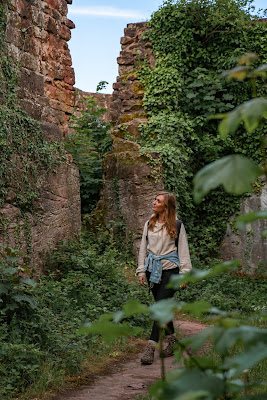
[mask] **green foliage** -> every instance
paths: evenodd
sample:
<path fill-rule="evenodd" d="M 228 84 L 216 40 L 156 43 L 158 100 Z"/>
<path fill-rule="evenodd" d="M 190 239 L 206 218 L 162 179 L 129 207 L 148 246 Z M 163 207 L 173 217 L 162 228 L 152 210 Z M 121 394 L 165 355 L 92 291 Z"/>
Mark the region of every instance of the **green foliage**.
<path fill-rule="evenodd" d="M 166 1 L 160 9 L 152 15 L 148 31 L 144 34 L 152 43 L 156 59 L 155 66 L 151 70 L 146 64 L 140 65 L 138 75 L 145 88 L 144 105 L 150 121 L 140 127 L 142 138 L 141 143 L 143 151 L 148 150 L 159 152 L 163 161 L 165 187 L 177 196 L 179 208 L 179 217 L 183 220 L 190 235 L 190 242 L 193 248 L 192 253 L 198 254 L 200 258 L 216 255 L 230 216 L 239 210 L 240 198 L 226 193 L 219 187 L 209 194 L 201 204 L 194 204 L 192 196 L 192 178 L 201 167 L 222 157 L 237 153 L 251 157 L 254 162 L 258 163 L 262 156 L 260 146 L 263 129 L 260 125 L 253 136 L 239 128 L 225 139 L 217 135 L 217 122 L 209 118 L 216 113 L 223 115 L 231 111 L 240 103 L 249 99 L 251 94 L 250 82 L 240 85 L 237 81 L 220 76 L 222 72 L 235 66 L 238 58 L 246 52 L 258 53 L 259 58 L 252 58 L 253 68 L 258 68 L 259 83 L 255 84 L 260 97 L 264 97 L 263 72 L 259 66 L 266 58 L 266 24 L 259 22 L 251 23 L 251 17 L 245 1 L 205 0 L 196 0 L 190 1 Z M 245 122 L 252 126 L 257 118 L 255 113 L 251 118 L 247 116 Z M 251 78 L 251 67 L 246 67 L 246 77 Z M 244 115 L 243 110 L 238 110 L 240 118 Z"/>
<path fill-rule="evenodd" d="M 255 381 L 251 379 L 250 371 L 267 358 L 266 344 L 267 340 L 267 329 L 244 325 L 230 312 L 224 311 L 238 305 L 237 309 L 243 310 L 248 303 L 243 301 L 244 297 L 251 303 L 255 301 L 256 306 L 265 310 L 266 304 L 262 305 L 266 291 L 266 280 L 262 280 L 262 284 L 258 284 L 258 292 L 249 296 L 246 285 L 255 287 L 255 282 L 250 277 L 248 283 L 229 274 L 221 276 L 222 272 L 240 266 L 239 260 L 216 265 L 210 270 L 192 270 L 183 276 L 173 276 L 169 286 L 179 288 L 182 283 L 189 282 L 187 288 L 179 294 L 179 300 L 171 298 L 159 301 L 149 307 L 150 316 L 158 325 L 162 333 L 168 322 L 174 318 L 175 312 L 188 312 L 197 317 L 207 316 L 212 325 L 197 335 L 178 341 L 175 354 L 178 364 L 183 364 L 165 376 L 164 361 L 162 356 L 162 378 L 150 390 L 150 395 L 157 400 L 184 400 L 201 399 L 205 400 L 248 399 L 263 399 L 266 394 L 266 382 Z M 245 31 L 249 26 L 246 12 L 242 10 L 240 2 L 209 1 L 198 0 L 189 2 L 181 0 L 178 4 L 168 0 L 157 14 L 156 22 L 162 26 L 162 34 L 157 42 L 159 55 L 163 48 L 167 54 L 172 49 L 175 54 L 173 62 L 180 62 L 180 69 L 190 47 L 176 47 L 176 38 L 178 43 L 184 26 L 179 21 L 186 15 L 186 22 L 193 23 L 199 28 L 199 21 L 203 16 L 202 31 L 193 29 L 186 31 L 196 60 L 201 66 L 201 59 L 206 53 L 199 51 L 198 35 L 203 40 L 206 46 L 210 45 L 211 36 L 215 36 L 227 55 L 227 48 L 223 48 L 226 32 L 230 33 L 234 25 L 237 30 L 237 35 L 228 36 L 228 44 L 233 39 L 238 39 L 239 33 L 244 40 L 240 22 L 247 23 Z M 251 175 L 254 169 L 254 180 L 261 170 L 246 158 L 234 155 L 225 157 L 214 163 L 206 175 L 204 170 L 195 179 L 198 189 L 199 200 L 211 189 L 222 183 L 230 192 L 241 193 L 231 162 L 236 161 L 238 176 L 249 175 L 249 184 L 252 179 Z M 154 124 L 153 137 L 148 125 L 143 128 L 143 134 L 157 145 L 158 139 L 162 140 L 164 134 L 163 125 L 168 128 L 168 119 L 175 104 L 173 96 L 164 96 L 152 97 L 151 108 L 151 121 L 161 121 L 161 128 Z M 242 118 L 250 131 L 258 127 L 263 114 L 257 110 L 255 119 L 248 118 L 245 110 L 240 119 L 237 112 L 238 123 L 235 127 L 234 132 Z M 207 342 L 219 356 L 219 361 L 209 357 L 202 357 L 195 353 Z M 177 116 L 181 129 L 177 135 L 183 138 L 180 143 L 183 150 L 186 150 L 184 131 L 186 124 L 182 122 L 180 106 L 177 100 Z M 241 224 L 265 217 L 265 213 L 254 213 L 240 220 Z M 223 305 L 223 311 L 210 304 L 220 293 L 224 297 L 220 300 Z M 181 301 L 187 294 L 191 295 L 195 289 L 195 301 L 188 303 Z M 119 314 L 123 324 L 124 312 L 113 314 L 114 325 L 118 323 Z M 155 116 L 153 107 L 159 106 L 161 100 L 165 100 L 161 107 L 166 111 L 161 111 Z M 162 86 L 160 91 L 156 84 L 150 90 L 162 95 L 166 87 Z M 224 143 L 235 153 L 236 149 L 234 140 Z M 178 26 L 180 30 L 176 37 L 169 37 L 169 33 Z M 210 31 L 203 28 L 207 19 L 215 29 Z M 152 19 L 152 38 L 156 41 L 155 31 L 159 34 Z M 235 70 L 235 74 L 246 76 L 247 69 Z M 205 301 L 203 294 L 199 289 L 205 290 L 209 286 L 207 292 L 209 301 Z M 232 294 L 230 289 L 234 289 L 234 304 L 227 303 Z M 143 76 L 144 80 L 154 73 L 146 70 Z M 227 149 L 221 142 L 221 148 L 216 157 Z M 166 147 L 172 148 L 169 141 L 163 152 L 168 161 Z M 217 35 L 220 26 L 224 34 L 219 39 Z M 166 21 L 166 14 L 171 10 L 172 18 Z M 253 143 L 260 143 L 261 132 Z M 162 335 L 161 333 L 159 348 L 162 349 Z M 102 329 L 108 319 L 102 319 Z M 113 316 L 108 315 L 109 327 Z M 204 61 L 212 63 L 212 56 Z M 262 313 L 261 318 L 266 320 L 266 313 Z M 170 121 L 175 121 L 174 115 L 171 115 Z M 262 303 L 256 301 L 258 294 Z M 136 307 L 142 312 L 142 305 Z M 126 316 L 130 316 L 130 306 Z M 248 190 L 245 183 L 243 190 Z M 179 186 L 180 192 L 185 188 Z M 170 162 L 167 166 L 170 173 Z M 215 95 L 211 100 L 215 103 Z M 267 159 L 263 157 L 263 165 Z M 116 335 L 114 329 L 112 339 Z M 230 159 L 230 165 L 225 166 Z M 94 329 L 93 323 L 89 329 Z M 235 354 L 236 349 L 241 352 Z M 225 10 L 221 8 L 224 3 Z M 210 18 L 212 13 L 214 21 Z M 259 159 L 260 152 L 256 155 Z M 224 167 L 224 172 L 219 171 Z M 201 15 L 204 9 L 205 15 Z M 189 67 L 184 65 L 185 70 Z M 241 292 L 242 296 L 237 295 Z"/>
<path fill-rule="evenodd" d="M 104 89 L 105 89 L 108 84 L 108 82 L 106 81 L 100 81 L 97 86 L 96 91 L 99 92 Z"/>
<path fill-rule="evenodd" d="M 8 247 L 4 247 L 1 253 L 2 261 L 0 265 L 0 319 L 4 322 L 10 323 L 15 313 L 17 317 L 22 317 L 36 308 L 36 302 L 32 293 L 33 289 L 36 285 L 35 281 L 27 277 L 23 276 L 26 272 L 29 272 L 24 266 L 17 266 L 19 259 L 17 256 L 15 251 Z"/>
<path fill-rule="evenodd" d="M 211 302 L 214 306 L 226 311 L 238 311 L 246 315 L 255 313 L 257 311 L 266 311 L 266 306 L 265 295 L 267 288 L 267 281 L 261 277 L 255 278 L 234 273 L 229 274 L 223 274 L 219 276 L 213 277 L 206 281 L 202 281 L 189 284 L 184 290 L 177 293 L 178 298 L 182 301 L 189 302 L 202 300 Z"/>
<path fill-rule="evenodd" d="M 110 126 L 101 118 L 106 109 L 97 105 L 96 99 L 89 97 L 82 102 L 85 109 L 81 111 L 81 116 L 72 116 L 72 127 L 75 131 L 75 133 L 67 137 L 65 143 L 65 148 L 72 156 L 80 171 L 80 187 L 82 208 L 82 212 L 85 213 L 92 211 L 99 199 L 99 193 L 102 186 L 102 161 L 104 153 L 110 150 L 112 142 L 108 132 Z"/>
<path fill-rule="evenodd" d="M 137 285 L 128 283 L 124 275 L 122 265 L 130 269 L 134 263 L 130 258 L 126 264 L 124 251 L 118 249 L 114 243 L 112 235 L 107 235 L 103 232 L 97 237 L 93 235 L 85 235 L 77 241 L 60 244 L 47 255 L 46 274 L 39 277 L 38 285 L 32 285 L 32 281 L 25 277 L 25 269 L 22 277 L 11 270 L 3 260 L 1 264 L 1 289 L 6 286 L 9 290 L 8 304 L 15 304 L 16 308 L 9 310 L 0 303 L 0 372 L 1 376 L 0 387 L 0 398 L 6 400 L 18 397 L 19 393 L 27 391 L 28 387 L 37 387 L 40 381 L 44 381 L 42 390 L 48 390 L 61 375 L 81 372 L 82 364 L 93 351 L 94 357 L 99 354 L 113 351 L 115 345 L 109 349 L 95 334 L 77 337 L 76 333 L 84 321 L 92 322 L 98 319 L 99 315 L 111 311 L 115 313 L 122 305 L 131 298 L 135 305 L 137 299 L 145 303 L 149 301 L 148 292 L 144 293 Z M 129 316 L 129 310 L 125 309 L 128 324 L 127 333 L 134 334 L 133 324 L 138 327 L 137 331 L 148 326 L 148 318 L 144 315 Z M 18 261 L 11 250 L 6 249 L 8 261 L 21 273 L 23 267 Z M 7 301 L 5 288 L 0 295 L 0 299 Z M 31 302 L 26 301 L 31 297 Z"/>
<path fill-rule="evenodd" d="M 194 195 L 195 201 L 200 202 L 209 191 L 222 184 L 227 193 L 240 194 L 252 191 L 252 185 L 263 172 L 267 177 L 267 166 L 266 155 L 267 149 L 266 138 L 263 136 L 265 131 L 263 129 L 261 141 L 262 159 L 261 168 L 247 157 L 240 155 L 230 155 L 222 158 L 206 166 L 199 171 L 194 178 Z M 219 132 L 223 138 L 236 131 L 243 120 L 244 126 L 248 133 L 253 133 L 267 117 L 267 99 L 263 98 L 255 98 L 240 105 L 230 112 L 226 114 L 219 114 L 214 117 L 223 119 L 219 126 Z M 234 68 L 226 73 L 228 79 L 236 79 L 241 81 L 248 77 L 251 79 L 252 87 L 256 87 L 256 80 L 259 76 L 265 78 L 267 75 L 266 71 L 267 65 L 264 65 L 254 70 L 247 66 L 240 71 L 240 67 Z M 240 58 L 250 66 L 251 55 L 247 55 Z M 256 97 L 256 89 L 253 89 L 254 95 Z M 254 214 L 255 220 L 259 218 Z M 252 221 L 252 213 L 249 220 Z"/>

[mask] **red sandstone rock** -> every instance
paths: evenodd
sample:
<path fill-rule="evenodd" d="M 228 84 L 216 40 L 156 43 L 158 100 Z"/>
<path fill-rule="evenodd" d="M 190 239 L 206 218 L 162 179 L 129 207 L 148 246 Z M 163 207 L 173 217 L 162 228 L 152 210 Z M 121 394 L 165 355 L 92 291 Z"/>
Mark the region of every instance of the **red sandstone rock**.
<path fill-rule="evenodd" d="M 11 0 L 6 37 L 10 52 L 22 65 L 17 92 L 22 106 L 30 116 L 40 121 L 44 136 L 49 141 L 59 141 L 68 131 L 69 115 L 73 112 L 74 100 L 74 74 L 69 49 L 66 41 L 70 39 L 70 29 L 74 29 L 74 24 L 66 18 L 67 10 L 67 0 Z M 35 201 L 35 206 L 39 219 L 37 224 L 29 214 L 31 228 L 33 253 L 35 266 L 41 265 L 39 252 L 48 246 L 55 244 L 59 238 L 66 239 L 71 237 L 80 230 L 80 212 L 79 179 L 77 167 L 70 164 L 71 157 L 68 162 L 62 163 L 58 168 L 58 174 L 47 174 L 46 170 L 39 174 L 38 179 L 41 189 L 41 197 L 39 201 Z M 16 240 L 14 235 L 15 225 L 23 226 L 23 222 L 19 220 L 20 210 L 7 203 L 1 211 L 10 218 L 9 235 L 9 244 L 16 246 Z M 17 194 L 14 187 L 9 193 L 6 200 L 11 203 Z M 3 239 L 3 232 L 0 232 L 1 239 Z M 26 242 L 22 233 L 22 241 Z"/>
<path fill-rule="evenodd" d="M 59 5 L 58 0 L 45 0 L 45 1 L 50 8 L 58 9 L 59 7 Z"/>
<path fill-rule="evenodd" d="M 59 29 L 59 36 L 64 39 L 64 40 L 69 41 L 71 37 L 71 32 L 69 27 L 65 25 L 62 25 Z"/>

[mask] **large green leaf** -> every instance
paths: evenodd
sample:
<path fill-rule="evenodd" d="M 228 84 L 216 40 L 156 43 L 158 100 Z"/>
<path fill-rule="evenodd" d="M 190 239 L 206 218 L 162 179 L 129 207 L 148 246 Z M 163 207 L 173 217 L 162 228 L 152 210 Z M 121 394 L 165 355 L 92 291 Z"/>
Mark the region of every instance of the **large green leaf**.
<path fill-rule="evenodd" d="M 8 293 L 8 289 L 7 285 L 3 284 L 0 284 L 0 295 L 6 293 Z"/>
<path fill-rule="evenodd" d="M 191 368 L 196 366 L 196 361 L 197 363 L 197 365 L 202 369 L 211 369 L 213 370 L 217 365 L 216 361 L 213 359 L 212 358 L 195 355 L 193 356 L 195 357 L 189 357 L 184 359 L 184 363 L 187 368 Z"/>
<path fill-rule="evenodd" d="M 236 220 L 236 226 L 240 229 L 244 229 L 246 225 L 247 224 L 255 221 L 261 219 L 267 219 L 267 210 L 263 210 L 261 211 L 257 211 L 248 213 L 244 215 L 239 216 Z"/>
<path fill-rule="evenodd" d="M 196 369 L 191 369 L 189 370 L 183 370 L 180 374 L 177 380 L 171 382 L 161 388 L 161 391 L 157 391 L 158 398 L 161 400 L 176 400 L 181 398 L 181 396 L 191 393 L 191 394 L 196 393 L 200 394 L 202 391 L 202 395 L 205 391 L 206 397 L 201 397 L 205 400 L 219 398 L 223 393 L 224 389 L 224 385 L 223 380 L 218 377 L 211 374 L 206 373 Z M 155 392 L 152 386 L 150 393 L 155 396 Z M 191 399 L 188 396 L 187 399 Z M 193 397 L 194 400 L 197 397 Z"/>
<path fill-rule="evenodd" d="M 229 369 L 233 369 L 232 376 L 239 376 L 245 369 L 249 369 L 255 365 L 259 362 L 267 358 L 267 348 L 266 344 L 262 343 L 257 343 L 257 345 L 252 347 L 247 351 L 240 355 L 228 359 L 223 363 L 222 368 Z"/>
<path fill-rule="evenodd" d="M 188 311 L 196 317 L 198 317 L 202 316 L 202 314 L 207 312 L 211 310 L 211 304 L 205 301 L 196 301 L 196 302 L 184 304 L 181 308 L 182 311 Z"/>
<path fill-rule="evenodd" d="M 226 192 L 239 195 L 247 192 L 251 192 L 252 188 L 252 185 L 257 177 L 261 175 L 262 172 L 258 165 L 243 155 L 234 154 L 226 156 L 209 164 L 200 170 L 194 177 L 194 198 L 197 203 L 199 203 L 207 193 L 221 185 L 223 186 Z"/>
<path fill-rule="evenodd" d="M 120 310 L 114 313 L 114 322 L 118 322 L 122 320 L 123 319 L 130 317 L 137 314 L 146 314 L 149 312 L 148 307 L 142 304 L 136 300 L 134 300 L 127 303 L 122 306 L 122 310 Z"/>
<path fill-rule="evenodd" d="M 192 392 L 191 390 L 186 393 L 185 393 L 180 396 L 174 398 L 174 400 L 212 400 L 213 398 L 213 397 L 209 392 L 201 390 L 193 391 Z"/>
<path fill-rule="evenodd" d="M 262 329 L 250 326 L 242 326 L 240 327 L 236 327 L 224 330 L 216 337 L 214 337 L 214 344 L 215 350 L 219 352 L 222 355 L 226 355 L 231 348 L 236 344 L 243 344 L 247 347 L 251 347 L 256 343 L 263 343 L 267 344 L 267 329 Z"/>
<path fill-rule="evenodd" d="M 165 326 L 169 321 L 173 320 L 175 311 L 179 309 L 181 303 L 176 301 L 175 299 L 165 299 L 159 301 L 155 303 L 149 308 L 152 319 L 158 322 L 160 326 Z"/>
<path fill-rule="evenodd" d="M 223 118 L 222 122 L 219 125 L 218 129 L 221 136 L 224 137 L 235 132 L 242 121 L 244 122 L 246 130 L 251 133 L 258 127 L 262 119 L 267 118 L 267 99 L 263 98 L 255 98 L 241 104 L 232 111 L 226 114 L 216 115 L 213 117 L 219 118 Z"/>
<path fill-rule="evenodd" d="M 171 288 L 179 289 L 182 284 L 185 283 L 192 283 L 207 279 L 211 277 L 215 276 L 229 270 L 233 270 L 241 264 L 241 261 L 237 260 L 232 260 L 234 261 L 227 261 L 223 263 L 219 264 L 218 264 L 211 269 L 205 270 L 201 270 L 194 268 L 191 269 L 188 273 L 180 275 L 172 275 L 168 287 L 173 287 Z"/>
<path fill-rule="evenodd" d="M 222 330 L 221 328 L 217 327 L 210 327 L 193 336 L 191 336 L 187 338 L 185 338 L 180 341 L 183 345 L 187 346 L 191 346 L 192 350 L 195 351 L 199 349 L 202 345 L 212 337 L 214 336 L 218 336 L 218 335 Z"/>
<path fill-rule="evenodd" d="M 133 328 L 127 324 L 116 324 L 109 321 L 99 321 L 94 323 L 89 323 L 83 326 L 78 332 L 80 334 L 100 334 L 103 336 L 103 340 L 108 343 L 113 341 L 119 337 L 132 335 L 140 333 L 143 329 L 138 327 Z"/>

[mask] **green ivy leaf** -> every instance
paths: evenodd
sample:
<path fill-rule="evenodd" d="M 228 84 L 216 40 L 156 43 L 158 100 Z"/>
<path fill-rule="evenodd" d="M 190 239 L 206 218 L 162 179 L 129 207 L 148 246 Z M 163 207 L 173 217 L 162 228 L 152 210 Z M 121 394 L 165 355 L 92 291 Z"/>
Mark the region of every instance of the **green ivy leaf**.
<path fill-rule="evenodd" d="M 263 210 L 261 211 L 257 211 L 248 213 L 244 215 L 239 216 L 236 220 L 236 224 L 237 228 L 241 230 L 245 228 L 246 224 L 253 222 L 260 219 L 267 219 L 267 210 Z"/>
<path fill-rule="evenodd" d="M 209 164 L 200 170 L 195 176 L 193 181 L 194 183 L 194 196 L 195 202 L 199 203 L 209 191 L 216 188 L 222 184 L 226 192 L 239 195 L 244 193 L 251 192 L 253 183 L 257 177 L 261 175 L 261 169 L 251 160 L 244 156 L 235 154 L 226 156 Z"/>

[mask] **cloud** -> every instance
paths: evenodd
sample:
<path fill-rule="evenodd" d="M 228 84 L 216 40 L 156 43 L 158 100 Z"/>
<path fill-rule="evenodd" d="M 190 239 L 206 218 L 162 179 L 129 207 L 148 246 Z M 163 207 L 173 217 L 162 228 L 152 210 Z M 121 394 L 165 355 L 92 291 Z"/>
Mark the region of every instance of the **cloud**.
<path fill-rule="evenodd" d="M 69 14 L 75 15 L 88 16 L 110 17 L 113 18 L 129 18 L 142 19 L 146 18 L 146 16 L 140 12 L 136 10 L 128 9 L 121 9 L 113 7 L 78 7 L 73 6 L 69 7 Z"/>

